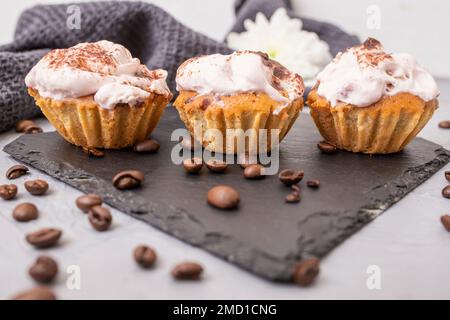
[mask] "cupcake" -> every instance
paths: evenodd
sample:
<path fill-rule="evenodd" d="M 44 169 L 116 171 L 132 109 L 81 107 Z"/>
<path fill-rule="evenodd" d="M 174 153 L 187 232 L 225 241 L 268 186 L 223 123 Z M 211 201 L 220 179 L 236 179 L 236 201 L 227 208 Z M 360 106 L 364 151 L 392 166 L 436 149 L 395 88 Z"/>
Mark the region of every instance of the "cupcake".
<path fill-rule="evenodd" d="M 105 148 L 112 149 L 128 147 L 147 138 L 157 124 L 165 107 L 172 97 L 166 83 L 167 72 L 161 69 L 150 71 L 122 45 L 103 40 L 95 43 L 81 43 L 71 48 L 51 50 L 31 70 L 25 79 L 29 94 L 33 97 L 43 113 L 61 135 L 72 144 L 88 148 Z"/>
<path fill-rule="evenodd" d="M 268 151 L 283 139 L 295 121 L 303 105 L 303 79 L 298 75 L 291 72 L 278 63 L 270 59 L 263 53 L 247 51 L 239 51 L 228 55 L 215 54 L 191 58 L 183 63 L 177 71 L 176 81 L 179 94 L 174 104 L 191 135 L 210 151 L 228 153 L 252 153 Z"/>
<path fill-rule="evenodd" d="M 337 55 L 333 61 L 318 75 L 317 83 L 308 95 L 307 102 L 310 107 L 310 114 L 324 139 L 339 148 L 354 152 L 359 152 L 371 154 L 385 154 L 399 152 L 416 136 L 429 120 L 438 105 L 437 99 L 439 92 L 435 81 L 432 76 L 419 65 L 412 55 L 404 53 L 390 54 L 386 53 L 379 41 L 369 38 L 362 44 Z"/>

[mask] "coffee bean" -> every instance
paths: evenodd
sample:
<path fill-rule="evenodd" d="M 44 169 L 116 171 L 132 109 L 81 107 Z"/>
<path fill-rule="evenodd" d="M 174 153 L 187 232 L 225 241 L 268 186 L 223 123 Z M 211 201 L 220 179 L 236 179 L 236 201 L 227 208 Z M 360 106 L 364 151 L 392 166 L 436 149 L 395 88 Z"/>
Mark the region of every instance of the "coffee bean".
<path fill-rule="evenodd" d="M 138 264 L 143 268 L 149 268 L 153 266 L 157 258 L 156 253 L 153 249 L 148 246 L 144 245 L 140 245 L 134 249 L 134 258 L 137 263 Z"/>
<path fill-rule="evenodd" d="M 308 180 L 307 182 L 307 186 L 311 188 L 319 188 L 320 184 L 320 180 L 316 179 L 314 180 Z"/>
<path fill-rule="evenodd" d="M 110 212 L 107 208 L 100 206 L 94 206 L 89 210 L 88 217 L 90 222 L 94 229 L 98 231 L 103 231 L 107 230 L 110 226 L 112 222 L 112 216 Z"/>
<path fill-rule="evenodd" d="M 300 193 L 300 186 L 297 184 L 293 184 L 292 186 L 291 184 L 291 189 L 295 192 Z"/>
<path fill-rule="evenodd" d="M 16 131 L 16 132 L 23 133 L 27 127 L 31 126 L 35 126 L 37 124 L 34 121 L 30 120 L 22 120 L 17 122 L 15 127 Z"/>
<path fill-rule="evenodd" d="M 134 151 L 141 153 L 156 153 L 160 149 L 160 145 L 157 141 L 152 139 L 150 139 L 140 142 L 134 146 Z"/>
<path fill-rule="evenodd" d="M 199 279 L 203 271 L 203 267 L 199 264 L 195 262 L 184 262 L 177 265 L 173 268 L 171 273 L 174 278 L 180 280 L 195 280 Z"/>
<path fill-rule="evenodd" d="M 450 120 L 446 120 L 439 122 L 438 126 L 440 127 L 438 128 L 446 129 L 450 129 Z"/>
<path fill-rule="evenodd" d="M 309 286 L 315 279 L 319 273 L 319 267 L 320 261 L 316 258 L 308 258 L 298 263 L 294 270 L 293 277 L 294 282 L 301 286 Z"/>
<path fill-rule="evenodd" d="M 37 248 L 48 248 L 56 245 L 62 234 L 62 231 L 58 229 L 52 228 L 43 228 L 39 230 L 31 233 L 26 236 L 26 241 Z"/>
<path fill-rule="evenodd" d="M 26 166 L 22 165 L 14 165 L 8 169 L 6 173 L 6 177 L 11 180 L 11 179 L 15 179 L 20 177 L 28 173 L 29 169 Z"/>
<path fill-rule="evenodd" d="M 30 194 L 38 196 L 46 193 L 49 187 L 48 183 L 45 180 L 39 179 L 35 180 L 30 180 L 25 182 L 24 185 L 26 189 Z"/>
<path fill-rule="evenodd" d="M 23 292 L 22 292 L 18 294 L 11 299 L 15 300 L 56 300 L 56 296 L 49 288 L 45 287 L 36 287 Z"/>
<path fill-rule="evenodd" d="M 38 125 L 34 124 L 35 125 L 30 125 L 26 127 L 25 128 L 23 132 L 23 133 L 28 134 L 32 134 L 41 133 L 44 131 Z"/>
<path fill-rule="evenodd" d="M 5 200 L 10 200 L 14 198 L 17 194 L 18 189 L 16 185 L 12 184 L 8 184 L 10 185 L 0 185 L 0 197 Z"/>
<path fill-rule="evenodd" d="M 183 161 L 183 165 L 186 172 L 191 173 L 199 173 L 203 166 L 203 162 L 201 158 L 195 157 L 194 157 L 190 159 L 186 159 Z"/>
<path fill-rule="evenodd" d="M 446 180 L 450 182 L 450 171 L 446 171 L 445 174 L 445 178 L 448 179 Z"/>
<path fill-rule="evenodd" d="M 333 154 L 337 152 L 337 150 L 336 146 L 325 141 L 322 141 L 318 143 L 317 146 L 323 153 L 329 154 Z"/>
<path fill-rule="evenodd" d="M 94 206 L 99 206 L 103 204 L 102 199 L 99 195 L 93 194 L 87 194 L 81 196 L 76 199 L 76 205 L 79 209 L 85 213 L 88 213 L 90 209 Z"/>
<path fill-rule="evenodd" d="M 442 191 L 442 196 L 446 198 L 450 199 L 450 185 L 446 186 Z"/>
<path fill-rule="evenodd" d="M 144 173 L 138 170 L 128 170 L 126 171 L 120 172 L 115 175 L 112 180 L 113 185 L 118 189 L 122 190 L 135 188 L 140 186 L 143 181 L 145 180 Z"/>
<path fill-rule="evenodd" d="M 441 222 L 445 228 L 446 230 L 450 232 L 450 215 L 446 214 L 446 215 L 441 216 L 440 221 L 441 219 Z"/>
<path fill-rule="evenodd" d="M 56 276 L 58 272 L 58 266 L 55 260 L 50 257 L 46 256 L 40 256 L 30 268 L 29 271 L 29 275 L 36 281 L 42 283 L 48 283 L 52 281 Z"/>
<path fill-rule="evenodd" d="M 219 185 L 210 189 L 207 194 L 207 202 L 211 205 L 217 208 L 222 209 L 228 210 L 233 209 L 237 207 L 240 201 L 240 197 L 238 192 L 234 189 L 228 186 L 224 185 Z"/>
<path fill-rule="evenodd" d="M 102 151 L 98 149 L 89 147 L 82 147 L 83 152 L 89 156 L 92 157 L 99 158 L 103 158 L 105 155 L 106 154 Z"/>
<path fill-rule="evenodd" d="M 280 181 L 287 186 L 292 186 L 290 185 L 296 184 L 301 181 L 304 176 L 304 171 L 300 170 L 286 169 L 280 172 L 278 176 Z"/>
<path fill-rule="evenodd" d="M 14 219 L 20 222 L 26 222 L 37 219 L 38 215 L 38 210 L 36 206 L 34 204 L 30 203 L 21 203 L 14 208 L 12 214 Z"/>
<path fill-rule="evenodd" d="M 209 170 L 213 172 L 220 173 L 221 173 L 225 172 L 228 166 L 225 162 L 219 160 L 215 160 L 211 159 L 206 162 L 206 165 Z"/>
<path fill-rule="evenodd" d="M 285 201 L 288 203 L 298 203 L 300 200 L 300 195 L 299 193 L 294 191 L 285 197 Z"/>
<path fill-rule="evenodd" d="M 263 175 L 264 169 L 264 167 L 258 164 L 251 164 L 244 169 L 244 173 L 243 174 L 246 179 L 260 179 L 265 177 L 265 175 Z"/>

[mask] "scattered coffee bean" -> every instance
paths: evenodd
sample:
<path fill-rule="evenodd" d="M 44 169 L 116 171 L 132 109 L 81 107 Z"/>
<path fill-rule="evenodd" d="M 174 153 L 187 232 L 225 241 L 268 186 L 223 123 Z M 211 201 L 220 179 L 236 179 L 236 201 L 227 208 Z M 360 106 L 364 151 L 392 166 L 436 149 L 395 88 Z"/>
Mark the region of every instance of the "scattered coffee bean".
<path fill-rule="evenodd" d="M 297 184 L 293 184 L 292 186 L 291 184 L 291 189 L 295 192 L 300 193 L 300 186 Z"/>
<path fill-rule="evenodd" d="M 450 182 L 450 171 L 446 171 L 445 174 L 445 178 L 448 179 L 446 180 Z"/>
<path fill-rule="evenodd" d="M 285 197 L 285 201 L 288 203 L 298 203 L 300 200 L 300 195 L 299 193 L 294 191 Z"/>
<path fill-rule="evenodd" d="M 304 176 L 304 171 L 300 170 L 286 169 L 280 172 L 278 176 L 280 181 L 287 186 L 291 186 L 294 184 L 296 184 L 301 181 Z"/>
<path fill-rule="evenodd" d="M 29 169 L 26 166 L 22 165 L 14 165 L 8 169 L 6 173 L 6 177 L 11 180 L 11 179 L 15 179 L 20 177 L 28 173 Z"/>
<path fill-rule="evenodd" d="M 320 184 L 320 180 L 316 179 L 314 180 L 308 180 L 307 182 L 307 186 L 311 188 L 319 188 Z"/>
<path fill-rule="evenodd" d="M 92 157 L 99 158 L 103 158 L 105 155 L 106 154 L 102 151 L 98 149 L 94 148 L 82 147 L 83 152 L 89 156 Z"/>
<path fill-rule="evenodd" d="M 336 146 L 325 141 L 322 141 L 318 143 L 317 146 L 323 153 L 329 154 L 333 154 L 337 152 L 337 150 Z"/>
<path fill-rule="evenodd" d="M 260 179 L 265 177 L 265 175 L 263 175 L 264 167 L 258 164 L 251 164 L 244 169 L 244 173 L 243 174 L 246 179 Z"/>
<path fill-rule="evenodd" d="M 211 159 L 206 162 L 206 165 L 209 170 L 213 172 L 220 173 L 221 173 L 225 172 L 228 166 L 225 162 L 219 160 L 215 160 Z"/>
<path fill-rule="evenodd" d="M 49 187 L 48 183 L 44 180 L 40 179 L 35 179 L 37 180 L 30 180 L 25 182 L 24 185 L 27 191 L 31 194 L 37 196 L 42 195 L 46 193 Z"/>
<path fill-rule="evenodd" d="M 446 120 L 439 122 L 438 126 L 440 127 L 438 128 L 446 129 L 450 129 L 450 120 Z"/>
<path fill-rule="evenodd" d="M 446 214 L 448 215 L 445 215 L 441 216 L 440 221 L 441 219 L 441 222 L 445 228 L 446 230 L 450 232 L 450 215 Z"/>
<path fill-rule="evenodd" d="M 25 128 L 23 133 L 28 134 L 32 134 L 41 133 L 43 132 L 42 128 L 41 128 L 37 125 L 32 125 L 25 127 Z"/>
<path fill-rule="evenodd" d="M 207 194 L 207 202 L 211 205 L 217 208 L 222 209 L 228 210 L 233 209 L 237 207 L 240 201 L 240 197 L 238 192 L 234 189 L 228 186 L 224 185 L 219 185 L 210 189 Z"/>
<path fill-rule="evenodd" d="M 8 184 L 10 185 L 0 185 L 0 197 L 5 200 L 10 200 L 14 198 L 17 194 L 18 189 L 16 185 L 12 184 Z"/>
<path fill-rule="evenodd" d="M 309 286 L 315 279 L 319 273 L 319 267 L 320 261 L 316 258 L 309 258 L 299 262 L 295 268 L 293 275 L 294 282 L 301 286 Z"/>
<path fill-rule="evenodd" d="M 191 173 L 199 173 L 203 166 L 203 162 L 201 158 L 195 157 L 194 157 L 190 159 L 186 159 L 183 161 L 183 165 L 186 172 Z"/>
<path fill-rule="evenodd" d="M 21 203 L 14 208 L 12 214 L 14 219 L 20 222 L 26 222 L 37 219 L 38 215 L 38 210 L 36 206 L 34 204 L 30 203 Z"/>
<path fill-rule="evenodd" d="M 156 153 L 160 149 L 160 145 L 157 141 L 152 139 L 150 139 L 140 142 L 134 146 L 134 151 L 141 153 Z"/>
<path fill-rule="evenodd" d="M 184 262 L 177 265 L 173 268 L 171 273 L 174 278 L 180 280 L 195 280 L 199 279 L 203 271 L 203 267 L 199 264 L 195 262 Z"/>
<path fill-rule="evenodd" d="M 29 271 L 29 275 L 36 281 L 42 283 L 48 283 L 52 281 L 56 276 L 58 272 L 58 266 L 55 260 L 50 257 L 46 256 L 40 256 L 30 268 Z"/>
<path fill-rule="evenodd" d="M 90 222 L 94 229 L 98 231 L 103 231 L 107 230 L 110 226 L 112 222 L 112 216 L 110 212 L 107 208 L 100 206 L 94 206 L 89 210 L 88 217 Z"/>
<path fill-rule="evenodd" d="M 113 185 L 118 189 L 122 190 L 135 188 L 140 186 L 145 179 L 144 173 L 138 170 L 129 170 L 121 172 L 120 172 L 115 175 L 112 180 Z"/>
<path fill-rule="evenodd" d="M 56 245 L 62 234 L 62 231 L 58 229 L 52 228 L 43 228 L 39 230 L 28 234 L 26 237 L 27 242 L 36 247 L 37 248 L 48 248 Z"/>
<path fill-rule="evenodd" d="M 446 186 L 442 191 L 443 198 L 444 197 L 450 199 L 450 185 Z"/>
<path fill-rule="evenodd" d="M 76 199 L 76 205 L 79 209 L 85 213 L 88 213 L 90 209 L 94 206 L 99 206 L 103 203 L 102 199 L 99 195 L 93 194 L 87 194 L 81 196 Z"/>
<path fill-rule="evenodd" d="M 140 245 L 134 249 L 134 258 L 137 263 L 138 264 L 143 268 L 149 268 L 153 266 L 157 258 L 156 253 L 153 249 L 148 246 L 144 245 Z"/>
<path fill-rule="evenodd" d="M 27 127 L 31 126 L 35 126 L 37 124 L 34 121 L 30 120 L 22 120 L 17 122 L 15 127 L 16 131 L 16 132 L 23 133 Z"/>
<path fill-rule="evenodd" d="M 15 300 L 56 300 L 56 295 L 49 288 L 45 287 L 36 287 L 23 292 L 22 292 L 18 294 L 11 299 Z"/>

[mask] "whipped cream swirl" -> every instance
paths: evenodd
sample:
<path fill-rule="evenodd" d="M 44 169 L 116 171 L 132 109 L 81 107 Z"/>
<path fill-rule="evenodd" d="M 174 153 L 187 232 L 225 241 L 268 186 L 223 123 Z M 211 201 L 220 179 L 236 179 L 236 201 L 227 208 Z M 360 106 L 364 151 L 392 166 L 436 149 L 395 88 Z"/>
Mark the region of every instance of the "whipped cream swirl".
<path fill-rule="evenodd" d="M 384 95 L 393 96 L 401 92 L 410 93 L 428 101 L 435 99 L 439 94 L 436 82 L 428 72 L 420 66 L 412 55 L 405 53 L 387 54 L 379 41 L 369 38 L 363 44 L 350 48 L 346 51 L 338 54 L 334 60 L 318 75 L 317 93 L 328 100 L 333 107 L 341 102 L 360 107 L 368 106 L 380 100 Z"/>
<path fill-rule="evenodd" d="M 195 91 L 200 95 L 216 94 L 221 95 L 231 95 L 244 92 L 264 92 L 276 101 L 286 104 L 298 98 L 302 97 L 304 89 L 303 80 L 299 75 L 291 72 L 277 62 L 269 59 L 267 55 L 259 52 L 247 51 L 237 51 L 229 55 L 214 54 L 210 55 L 191 58 L 183 63 L 178 69 L 176 78 L 177 90 Z"/>
<path fill-rule="evenodd" d="M 167 71 L 160 69 L 151 71 L 136 58 L 132 57 L 131 53 L 121 45 L 103 40 L 93 43 L 82 43 L 67 49 L 55 49 L 46 54 L 31 70 L 25 78 L 26 86 L 38 91 L 41 96 L 58 100 L 72 98 L 76 98 L 93 95 L 94 101 L 104 108 L 110 109 L 119 104 L 137 105 L 149 97 L 153 93 L 172 97 L 166 83 Z"/>

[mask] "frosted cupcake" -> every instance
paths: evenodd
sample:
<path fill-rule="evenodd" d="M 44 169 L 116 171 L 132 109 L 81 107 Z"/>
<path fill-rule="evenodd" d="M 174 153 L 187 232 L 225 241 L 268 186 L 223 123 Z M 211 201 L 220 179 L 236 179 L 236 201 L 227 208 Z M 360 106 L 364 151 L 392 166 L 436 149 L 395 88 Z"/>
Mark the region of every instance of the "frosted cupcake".
<path fill-rule="evenodd" d="M 308 96 L 307 102 L 311 109 L 311 115 L 323 138 L 341 149 L 372 154 L 377 153 L 392 153 L 400 151 L 416 136 L 429 120 L 438 105 L 437 99 L 439 92 L 435 81 L 432 76 L 419 65 L 412 55 L 404 53 L 390 54 L 384 52 L 382 45 L 377 40 L 369 38 L 362 44 L 337 55 L 335 59 L 318 75 L 318 82 Z"/>
<path fill-rule="evenodd" d="M 276 144 L 275 137 L 277 141 L 281 141 L 294 123 L 303 105 L 303 93 L 304 89 L 302 77 L 289 71 L 277 62 L 269 59 L 267 55 L 258 52 L 244 51 L 239 51 L 229 55 L 216 54 L 192 58 L 184 62 L 178 69 L 176 78 L 177 88 L 179 95 L 174 104 L 187 128 L 195 139 L 201 142 L 204 147 L 214 152 L 236 153 L 242 151 L 238 146 L 247 133 L 247 138 L 253 134 L 252 139 L 247 139 L 245 146 L 245 152 L 258 152 L 270 150 L 272 146 Z M 237 138 L 229 140 L 231 131 Z M 207 134 L 214 131 L 221 136 Z"/>
<path fill-rule="evenodd" d="M 157 125 L 165 107 L 172 97 L 166 83 L 167 71 L 159 69 L 151 71 L 136 58 L 134 58 L 126 48 L 118 44 L 103 40 L 95 43 L 81 43 L 71 48 L 51 50 L 29 72 L 25 80 L 29 94 L 33 97 L 43 113 L 61 135 L 72 144 L 88 148 L 123 148 L 145 139 Z"/>

